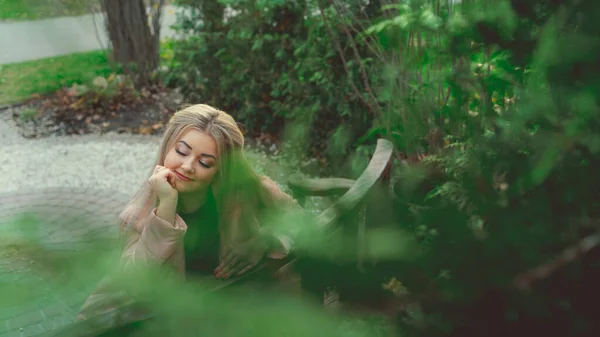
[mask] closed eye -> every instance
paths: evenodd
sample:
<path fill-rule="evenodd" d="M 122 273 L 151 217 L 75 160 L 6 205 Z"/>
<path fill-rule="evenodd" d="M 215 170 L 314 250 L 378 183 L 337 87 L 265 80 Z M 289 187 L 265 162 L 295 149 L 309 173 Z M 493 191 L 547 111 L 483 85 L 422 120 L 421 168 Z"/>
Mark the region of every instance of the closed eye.
<path fill-rule="evenodd" d="M 207 169 L 212 167 L 212 165 L 207 164 L 201 161 L 199 161 L 199 164 L 205 168 L 207 168 Z M 188 154 L 182 152 L 177 149 L 176 148 L 175 152 L 182 156 L 187 156 Z"/>

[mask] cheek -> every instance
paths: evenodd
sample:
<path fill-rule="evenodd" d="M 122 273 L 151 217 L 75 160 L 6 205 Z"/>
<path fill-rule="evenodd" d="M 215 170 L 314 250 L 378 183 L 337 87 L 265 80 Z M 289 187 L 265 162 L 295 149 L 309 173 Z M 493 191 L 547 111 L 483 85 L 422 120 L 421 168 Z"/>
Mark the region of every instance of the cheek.
<path fill-rule="evenodd" d="M 170 152 L 169 152 L 165 158 L 163 166 L 170 169 L 174 169 L 178 167 L 178 158 L 175 156 Z"/>
<path fill-rule="evenodd" d="M 200 170 L 196 175 L 199 182 L 205 183 L 209 183 L 213 181 L 215 176 L 216 176 L 216 170 Z"/>

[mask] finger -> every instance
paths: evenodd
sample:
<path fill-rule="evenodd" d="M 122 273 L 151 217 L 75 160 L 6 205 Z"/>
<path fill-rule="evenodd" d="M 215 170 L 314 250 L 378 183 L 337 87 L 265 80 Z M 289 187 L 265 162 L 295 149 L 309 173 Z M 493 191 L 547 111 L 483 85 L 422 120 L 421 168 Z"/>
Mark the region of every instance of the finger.
<path fill-rule="evenodd" d="M 160 168 L 159 168 L 156 174 L 160 176 L 165 176 L 169 174 L 170 174 L 174 173 L 169 169 L 162 167 Z"/>
<path fill-rule="evenodd" d="M 236 265 L 231 264 L 229 265 L 225 265 L 221 271 L 216 275 L 217 278 L 221 278 L 225 279 L 231 275 L 235 269 L 236 267 Z"/>
<path fill-rule="evenodd" d="M 156 176 L 159 177 L 163 178 L 164 180 L 165 181 L 172 185 L 174 184 L 175 178 L 173 171 L 169 169 L 162 167 L 163 168 L 159 168 L 158 172 L 155 173 Z"/>
<path fill-rule="evenodd" d="M 223 260 L 223 264 L 226 265 L 231 265 L 238 262 L 239 259 L 238 254 L 236 254 L 235 250 L 231 250 Z"/>
<path fill-rule="evenodd" d="M 238 258 L 238 255 L 234 249 L 231 249 L 224 257 L 219 265 L 215 270 L 216 273 L 222 271 L 225 266 L 230 265 L 234 262 L 237 262 Z"/>
<path fill-rule="evenodd" d="M 167 174 L 166 172 L 166 179 L 169 184 L 174 188 L 175 186 L 175 178 L 173 173 L 172 172 L 168 172 Z"/>
<path fill-rule="evenodd" d="M 248 268 L 249 266 L 251 269 L 252 265 L 251 267 L 247 262 L 239 262 L 228 271 L 230 272 L 225 273 L 224 278 L 225 279 L 226 279 L 232 276 L 236 276 L 239 275 L 240 272 Z"/>
<path fill-rule="evenodd" d="M 238 258 L 235 254 L 231 253 L 230 253 L 226 259 L 222 264 L 222 267 L 218 270 L 217 274 L 217 278 L 225 275 L 229 275 L 239 262 Z"/>
<path fill-rule="evenodd" d="M 236 257 L 238 256 L 234 256 L 232 260 L 231 260 L 227 263 L 225 263 L 225 265 L 222 271 L 221 270 L 221 274 L 231 274 L 231 273 L 241 261 Z"/>
<path fill-rule="evenodd" d="M 260 263 L 262 259 L 249 259 L 251 260 L 246 260 L 243 268 L 234 275 L 238 276 L 241 275 L 247 272 L 255 267 Z"/>
<path fill-rule="evenodd" d="M 219 273 L 227 264 L 233 255 L 233 253 L 231 250 L 221 261 L 219 265 L 215 270 L 215 273 Z"/>
<path fill-rule="evenodd" d="M 222 260 L 219 264 L 217 268 L 214 271 L 215 275 L 216 275 L 222 271 L 226 264 L 225 265 L 225 260 Z"/>
<path fill-rule="evenodd" d="M 255 265 L 256 264 L 251 264 L 249 265 L 248 265 L 240 271 L 234 274 L 236 276 L 240 276 L 251 270 Z"/>

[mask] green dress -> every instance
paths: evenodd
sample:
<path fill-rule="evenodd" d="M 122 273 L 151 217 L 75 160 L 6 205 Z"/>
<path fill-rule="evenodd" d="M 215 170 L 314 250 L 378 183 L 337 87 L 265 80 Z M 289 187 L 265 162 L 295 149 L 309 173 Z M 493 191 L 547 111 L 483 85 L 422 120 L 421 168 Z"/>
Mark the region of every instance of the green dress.
<path fill-rule="evenodd" d="M 210 191 L 206 202 L 201 208 L 192 213 L 179 213 L 180 217 L 184 220 L 187 225 L 187 231 L 184 237 L 185 265 L 186 275 L 195 276 L 207 276 L 213 273 L 219 263 L 219 251 L 220 241 L 218 213 L 215 199 L 213 193 Z"/>

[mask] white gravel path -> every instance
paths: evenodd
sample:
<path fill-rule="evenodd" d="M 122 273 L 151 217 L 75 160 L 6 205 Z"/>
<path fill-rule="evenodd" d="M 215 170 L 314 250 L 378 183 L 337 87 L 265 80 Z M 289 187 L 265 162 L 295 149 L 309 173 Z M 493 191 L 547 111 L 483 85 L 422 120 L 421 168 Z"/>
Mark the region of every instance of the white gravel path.
<path fill-rule="evenodd" d="M 25 139 L 18 134 L 5 112 L 0 112 L 0 193 L 15 191 L 19 189 L 33 189 L 51 187 L 82 187 L 123 192 L 127 195 L 133 195 L 146 178 L 157 153 L 160 138 L 155 136 L 123 135 L 115 134 L 56 137 L 38 139 Z"/>
<path fill-rule="evenodd" d="M 0 191 L 4 192 L 22 189 L 52 187 L 91 187 L 119 191 L 131 195 L 138 188 L 145 178 L 147 169 L 152 165 L 158 146 L 158 139 L 154 137 L 119 137 L 110 135 L 101 137 L 97 136 L 83 136 L 77 137 L 51 138 L 39 140 L 27 140 L 5 146 L 0 147 L 0 157 L 2 161 L 0 168 Z"/>
<path fill-rule="evenodd" d="M 147 178 L 157 155 L 161 137 L 150 136 L 115 134 L 56 137 L 37 139 L 26 139 L 19 135 L 8 112 L 0 110 L 0 193 L 19 190 L 42 189 L 50 187 L 81 187 L 122 192 L 125 196 L 132 196 Z M 266 174 L 282 184 L 290 172 L 286 172 L 279 158 L 270 158 L 263 153 L 248 150 L 246 154 L 259 172 Z"/>

